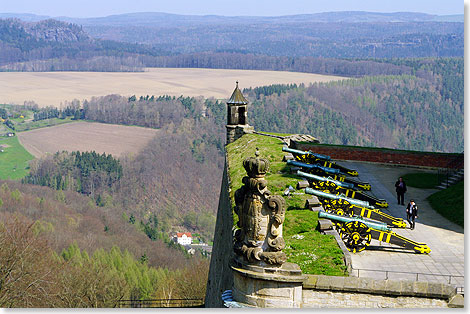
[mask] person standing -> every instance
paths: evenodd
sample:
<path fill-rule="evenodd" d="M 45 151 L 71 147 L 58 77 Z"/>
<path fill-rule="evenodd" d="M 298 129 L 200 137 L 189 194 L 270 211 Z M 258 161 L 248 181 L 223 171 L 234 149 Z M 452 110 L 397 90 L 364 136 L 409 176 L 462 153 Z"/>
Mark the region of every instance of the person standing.
<path fill-rule="evenodd" d="M 410 229 L 412 229 L 412 231 L 415 227 L 415 220 L 418 216 L 417 213 L 418 209 L 416 203 L 415 204 L 414 200 L 410 200 L 410 201 L 407 206 L 406 210 L 407 214 L 407 220 L 410 225 Z"/>
<path fill-rule="evenodd" d="M 407 190 L 405 181 L 404 181 L 402 177 L 400 177 L 398 181 L 395 184 L 397 196 L 398 204 L 400 205 L 404 205 L 404 195 Z"/>

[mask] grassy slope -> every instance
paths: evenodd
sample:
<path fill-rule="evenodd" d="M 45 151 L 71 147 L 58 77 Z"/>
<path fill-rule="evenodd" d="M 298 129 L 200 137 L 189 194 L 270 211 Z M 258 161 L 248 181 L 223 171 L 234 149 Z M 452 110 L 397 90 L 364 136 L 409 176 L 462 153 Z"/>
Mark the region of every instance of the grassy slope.
<path fill-rule="evenodd" d="M 428 197 L 428 199 L 432 207 L 443 216 L 451 221 L 456 223 L 462 227 L 464 227 L 464 180 L 444 190 L 435 193 Z"/>
<path fill-rule="evenodd" d="M 283 234 L 286 244 L 285 252 L 288 256 L 288 261 L 298 263 L 304 273 L 347 276 L 346 268 L 343 261 L 343 254 L 332 236 L 323 235 L 315 229 L 317 225 L 318 214 L 310 211 L 302 210 L 308 195 L 303 194 L 284 197 L 287 203 L 287 210 Z M 283 154 L 282 149 L 283 143 L 278 139 L 264 136 L 248 134 L 227 146 L 230 181 L 230 195 L 232 199 L 236 190 L 242 186 L 242 179 L 246 174 L 242 164 L 244 159 L 251 156 L 255 156 L 256 147 L 258 147 L 262 158 L 267 158 L 270 162 L 270 170 L 265 177 L 268 182 L 268 189 L 274 194 L 282 195 L 283 191 L 290 185 L 295 188 L 299 178 L 288 173 L 286 165 L 282 160 Z M 301 235 L 303 239 L 292 238 L 295 235 Z M 238 217 L 234 215 L 234 221 Z"/>
<path fill-rule="evenodd" d="M 4 152 L 0 152 L 0 179 L 19 179 L 25 176 L 28 172 L 28 162 L 34 158 L 29 152 L 27 152 L 19 142 L 17 136 L 13 137 L 5 138 L 0 138 L 0 145 L 5 144 L 10 147 L 3 147 Z"/>

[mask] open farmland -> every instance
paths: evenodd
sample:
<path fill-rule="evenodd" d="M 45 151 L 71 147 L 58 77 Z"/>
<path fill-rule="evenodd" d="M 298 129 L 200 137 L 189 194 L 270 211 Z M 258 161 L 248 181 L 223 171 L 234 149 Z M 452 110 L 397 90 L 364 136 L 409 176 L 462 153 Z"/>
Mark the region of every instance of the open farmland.
<path fill-rule="evenodd" d="M 70 151 L 95 151 L 98 153 L 106 153 L 118 157 L 123 154 L 136 152 L 143 148 L 155 135 L 158 130 L 148 128 L 97 123 L 83 122 L 76 122 L 50 127 L 37 129 L 29 131 L 17 133 L 19 139 L 22 145 L 32 154 L 36 157 L 40 157 L 47 153 L 53 153 L 64 150 Z"/>
<path fill-rule="evenodd" d="M 230 96 L 235 86 L 235 81 L 240 81 L 240 87 L 244 88 L 275 84 L 327 82 L 326 81 L 344 79 L 342 77 L 293 72 L 244 70 L 207 69 L 167 68 L 149 68 L 144 72 L 4 72 L 0 72 L 0 103 L 7 103 L 22 104 L 26 101 L 34 101 L 42 107 L 51 106 L 60 107 L 62 102 L 76 99 L 81 100 L 88 99 L 94 96 L 102 96 L 112 94 L 118 94 L 126 96 L 135 95 L 142 95 L 199 96 L 221 98 L 226 98 Z"/>

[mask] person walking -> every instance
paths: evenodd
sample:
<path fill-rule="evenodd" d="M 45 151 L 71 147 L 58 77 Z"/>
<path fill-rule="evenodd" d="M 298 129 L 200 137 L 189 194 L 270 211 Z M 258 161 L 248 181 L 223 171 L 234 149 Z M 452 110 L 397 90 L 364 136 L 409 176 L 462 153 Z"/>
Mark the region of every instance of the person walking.
<path fill-rule="evenodd" d="M 400 177 L 398 181 L 395 184 L 397 196 L 398 204 L 400 205 L 404 205 L 404 195 L 407 190 L 405 181 L 404 181 L 402 177 Z"/>
<path fill-rule="evenodd" d="M 416 203 L 415 204 L 414 200 L 410 200 L 410 201 L 407 206 L 406 210 L 407 216 L 407 220 L 410 225 L 410 229 L 412 229 L 412 231 L 415 227 L 415 219 L 419 216 L 417 215 L 418 209 Z"/>

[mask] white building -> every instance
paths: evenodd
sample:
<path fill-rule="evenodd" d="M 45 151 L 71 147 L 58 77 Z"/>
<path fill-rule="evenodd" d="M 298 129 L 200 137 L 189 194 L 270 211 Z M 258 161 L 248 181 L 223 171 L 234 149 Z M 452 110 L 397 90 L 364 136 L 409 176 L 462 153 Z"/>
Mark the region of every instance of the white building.
<path fill-rule="evenodd" d="M 190 232 L 187 232 L 183 233 L 177 233 L 177 243 L 183 245 L 190 245 L 192 242 L 192 236 Z"/>

